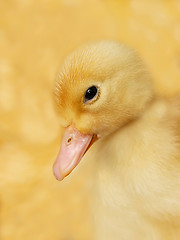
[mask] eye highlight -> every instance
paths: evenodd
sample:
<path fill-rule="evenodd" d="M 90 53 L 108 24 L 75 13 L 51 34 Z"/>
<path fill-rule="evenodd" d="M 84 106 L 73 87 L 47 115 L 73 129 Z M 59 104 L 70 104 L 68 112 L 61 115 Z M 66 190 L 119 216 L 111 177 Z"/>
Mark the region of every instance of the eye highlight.
<path fill-rule="evenodd" d="M 97 98 L 98 92 L 98 88 L 95 86 L 91 86 L 91 87 L 87 89 L 84 95 L 84 103 L 87 103 L 94 99 L 96 96 Z"/>

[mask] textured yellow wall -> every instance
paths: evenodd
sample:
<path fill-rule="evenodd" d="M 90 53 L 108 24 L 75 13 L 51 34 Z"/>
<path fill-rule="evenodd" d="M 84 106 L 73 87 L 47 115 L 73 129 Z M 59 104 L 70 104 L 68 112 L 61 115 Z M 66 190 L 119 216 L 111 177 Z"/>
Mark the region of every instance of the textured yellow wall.
<path fill-rule="evenodd" d="M 122 41 L 138 50 L 153 75 L 156 91 L 164 95 L 173 95 L 180 92 L 180 2 L 176 0 L 82 0 L 0 0 L 0 7 L 0 206 L 0 228 L 1 239 L 6 240 L 34 239 L 41 240 L 92 240 L 91 220 L 89 212 L 89 208 L 91 201 L 89 192 L 91 185 L 92 164 L 85 161 L 63 182 L 58 182 L 54 179 L 51 169 L 59 147 L 59 136 L 60 128 L 53 108 L 52 95 L 52 87 L 55 74 L 64 56 L 80 44 L 90 40 L 107 39 L 113 39 Z"/>

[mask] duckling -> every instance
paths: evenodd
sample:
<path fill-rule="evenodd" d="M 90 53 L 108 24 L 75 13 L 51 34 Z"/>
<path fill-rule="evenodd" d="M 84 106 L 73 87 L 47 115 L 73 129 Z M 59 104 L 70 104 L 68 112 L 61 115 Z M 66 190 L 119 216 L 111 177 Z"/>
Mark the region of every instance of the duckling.
<path fill-rule="evenodd" d="M 63 180 L 79 163 L 87 151 L 88 160 L 92 157 L 95 161 L 97 175 L 95 179 L 96 191 L 94 205 L 95 222 L 94 227 L 94 239 L 99 240 L 153 240 L 180 240 L 180 97 L 168 99 L 155 96 L 151 76 L 144 65 L 141 59 L 135 51 L 120 43 L 108 41 L 102 41 L 85 45 L 77 49 L 65 59 L 56 79 L 55 92 L 56 105 L 59 112 L 60 123 L 64 130 L 60 150 L 53 168 L 55 177 L 59 180 Z M 87 150 L 93 145 L 91 152 Z"/>

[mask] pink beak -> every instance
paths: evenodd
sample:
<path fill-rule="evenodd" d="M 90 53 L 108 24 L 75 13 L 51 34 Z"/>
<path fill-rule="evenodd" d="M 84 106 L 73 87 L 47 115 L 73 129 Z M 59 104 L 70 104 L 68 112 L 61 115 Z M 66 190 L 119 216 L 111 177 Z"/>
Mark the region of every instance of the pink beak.
<path fill-rule="evenodd" d="M 60 150 L 53 167 L 53 171 L 55 176 L 57 180 L 63 180 L 66 176 L 70 174 L 73 169 L 77 166 L 83 156 L 90 145 L 92 138 L 93 140 L 93 135 L 84 134 L 79 131 L 74 127 L 71 124 L 70 126 L 66 128 L 62 138 L 62 141 Z"/>

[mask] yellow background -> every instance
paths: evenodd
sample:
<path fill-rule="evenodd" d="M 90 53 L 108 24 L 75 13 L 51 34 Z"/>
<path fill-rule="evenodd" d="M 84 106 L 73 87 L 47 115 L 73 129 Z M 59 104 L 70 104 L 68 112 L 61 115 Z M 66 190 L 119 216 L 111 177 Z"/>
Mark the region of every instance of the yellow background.
<path fill-rule="evenodd" d="M 180 92 L 180 0 L 174 0 L 46 0 L 0 0 L 0 192 L 0 239 L 8 240 L 92 240 L 92 227 L 90 215 L 91 195 L 90 191 L 92 170 L 91 163 L 84 161 L 78 167 L 69 177 L 62 182 L 56 181 L 52 173 L 52 166 L 58 151 L 60 140 L 59 136 L 60 130 L 57 117 L 53 107 L 52 94 L 53 83 L 58 67 L 65 56 L 80 44 L 91 40 L 106 39 L 119 40 L 135 48 L 143 58 L 152 74 L 157 94 L 172 95 Z"/>

